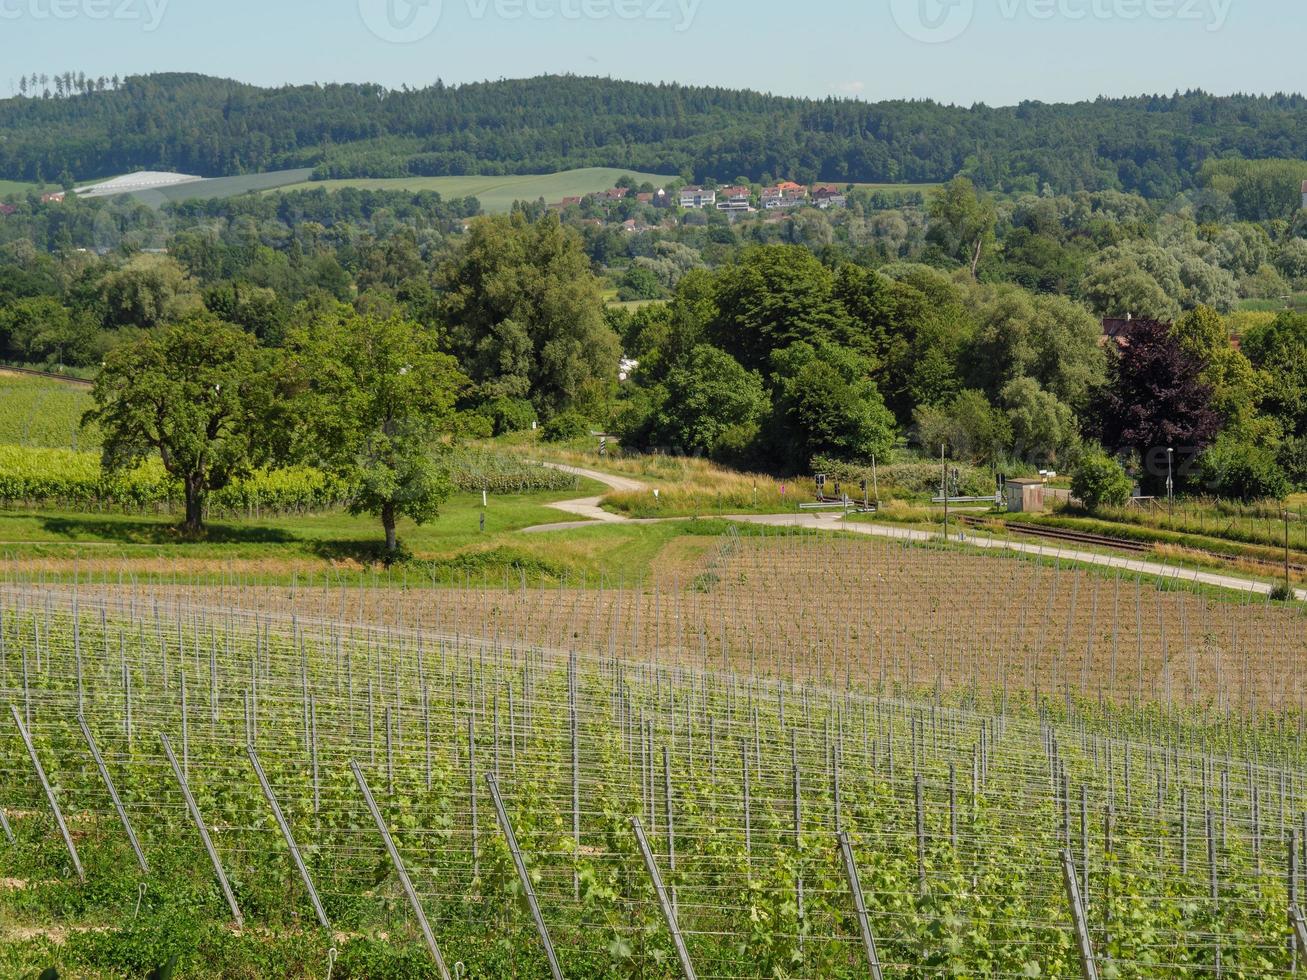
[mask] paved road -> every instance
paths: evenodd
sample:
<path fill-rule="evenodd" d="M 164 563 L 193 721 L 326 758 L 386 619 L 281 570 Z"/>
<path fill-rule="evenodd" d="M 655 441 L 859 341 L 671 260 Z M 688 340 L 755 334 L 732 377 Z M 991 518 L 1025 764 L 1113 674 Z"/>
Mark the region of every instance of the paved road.
<path fill-rule="evenodd" d="M 611 523 L 629 523 L 630 518 L 603 510 L 599 505 L 602 496 L 593 496 L 551 503 L 549 507 L 579 517 L 585 520 L 535 526 L 524 529 L 524 533 L 540 533 L 572 529 L 596 522 Z M 619 492 L 645 490 L 647 485 L 637 480 L 574 466 L 550 463 L 544 463 L 546 467 L 604 484 L 610 489 Z"/>
<path fill-rule="evenodd" d="M 1156 561 L 1147 561 L 1116 555 L 966 534 L 965 541 L 972 546 L 1065 560 L 1120 570 L 1128 573 L 1171 578 L 1266 596 L 1273 589 L 1271 584 L 1221 573 L 1186 569 Z M 916 529 L 845 520 L 841 513 L 791 513 L 771 515 L 728 515 L 723 519 L 741 523 L 782 527 L 800 527 L 914 541 L 938 539 L 939 535 Z M 544 533 L 585 527 L 595 523 L 653 523 L 663 519 L 635 520 L 602 510 L 599 496 L 549 504 L 551 508 L 589 519 L 528 527 L 523 533 Z M 637 491 L 647 489 L 646 485 L 637 480 L 583 468 L 554 464 L 544 464 L 552 468 L 596 481 L 618 491 Z M 1307 591 L 1296 590 L 1297 599 L 1307 602 Z"/>
<path fill-rule="evenodd" d="M 1224 574 L 1183 568 L 1156 561 L 1146 561 L 1108 554 L 968 534 L 964 542 L 973 546 L 1066 560 L 1152 576 L 1173 578 L 1232 590 L 1268 595 L 1274 586 L 1267 583 Z M 772 526 L 804 527 L 915 541 L 938 540 L 939 534 L 908 528 L 843 520 L 843 514 L 735 515 L 724 518 L 731 521 Z M 1296 590 L 1297 598 L 1307 602 L 1307 591 Z"/>

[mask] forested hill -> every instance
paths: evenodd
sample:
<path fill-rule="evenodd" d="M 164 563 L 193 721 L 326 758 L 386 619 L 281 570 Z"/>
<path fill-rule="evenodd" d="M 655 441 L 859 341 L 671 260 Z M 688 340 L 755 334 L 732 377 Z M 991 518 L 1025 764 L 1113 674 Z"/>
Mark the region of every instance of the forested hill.
<path fill-rule="evenodd" d="M 1066 104 L 1025 103 L 1007 108 L 945 106 L 927 101 L 869 103 L 849 100 L 806 100 L 724 89 L 558 76 L 393 91 L 369 84 L 288 86 L 268 89 L 192 74 L 129 76 L 115 87 L 64 96 L 0 100 L 0 178 L 27 180 L 91 179 L 139 169 L 169 169 L 211 177 L 308 165 L 334 177 L 530 173 L 599 165 L 727 180 L 740 176 L 842 181 L 931 182 L 964 173 L 991 189 L 1118 189 L 1163 198 L 1193 185 L 1200 164 L 1213 156 L 1307 158 L 1307 100 L 1299 95 L 1213 97 L 1201 92 Z"/>

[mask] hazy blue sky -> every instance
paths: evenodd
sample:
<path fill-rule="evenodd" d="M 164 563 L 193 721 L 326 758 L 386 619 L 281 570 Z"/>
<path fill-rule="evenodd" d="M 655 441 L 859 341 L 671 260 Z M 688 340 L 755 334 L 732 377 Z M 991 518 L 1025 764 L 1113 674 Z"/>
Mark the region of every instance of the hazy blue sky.
<path fill-rule="evenodd" d="M 834 93 L 870 99 L 924 97 L 959 103 L 1011 104 L 1022 99 L 1065 100 L 1199 87 L 1219 93 L 1302 91 L 1307 85 L 1302 66 L 1307 7 L 1301 0 L 832 0 L 822 3 L 725 0 L 417 0 L 203 0 L 0 0 L 0 35 L 6 40 L 0 86 L 7 86 L 21 73 L 79 70 L 92 75 L 167 70 L 197 71 L 260 83 L 366 80 L 397 86 L 565 72 L 642 80 L 705 83 L 819 97 Z"/>

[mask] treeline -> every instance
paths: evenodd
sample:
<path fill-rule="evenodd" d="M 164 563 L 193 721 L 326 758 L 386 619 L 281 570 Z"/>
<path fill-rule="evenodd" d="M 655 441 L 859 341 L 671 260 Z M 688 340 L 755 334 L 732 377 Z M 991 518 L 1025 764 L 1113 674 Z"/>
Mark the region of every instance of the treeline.
<path fill-rule="evenodd" d="M 814 464 L 882 461 L 907 444 L 1013 474 L 1050 466 L 1064 471 L 1100 456 L 1099 446 L 1124 459 L 1145 489 L 1161 493 L 1168 471 L 1167 449 L 1172 450 L 1176 487 L 1243 499 L 1281 496 L 1307 483 L 1307 316 L 1287 312 L 1259 322 L 1244 335 L 1241 349 L 1231 344 L 1226 320 L 1207 305 L 1188 308 L 1174 324 L 1138 320 L 1120 345 L 1105 341 L 1099 322 L 1085 307 L 1065 297 L 1033 294 L 1014 284 L 978 284 L 964 268 L 951 275 L 923 264 L 893 263 L 872 271 L 849 261 L 827 266 L 802 247 L 771 245 L 750 249 L 719 270 L 692 270 L 682 277 L 669 303 L 613 315 L 628 354 L 640 362 L 613 412 L 612 427 L 638 448 L 707 456 L 744 467 L 804 473 Z"/>
<path fill-rule="evenodd" d="M 946 106 L 928 101 L 868 102 L 787 98 L 736 90 L 561 76 L 396 90 L 368 84 L 287 86 L 269 89 L 193 74 L 130 76 L 114 87 L 59 99 L 17 98 L 0 102 L 0 175 L 14 179 L 94 178 L 146 167 L 217 176 L 291 167 L 314 166 L 319 176 L 385 176 L 548 172 L 582 166 L 608 166 L 682 174 L 692 179 L 791 178 L 801 181 L 935 182 L 963 173 L 986 189 L 1037 191 L 1122 190 L 1160 199 L 1196 185 L 1203 164 L 1217 158 L 1307 157 L 1307 100 L 1297 95 L 1216 97 L 1200 91 L 1059 105 L 1030 102 L 1007 108 Z"/>

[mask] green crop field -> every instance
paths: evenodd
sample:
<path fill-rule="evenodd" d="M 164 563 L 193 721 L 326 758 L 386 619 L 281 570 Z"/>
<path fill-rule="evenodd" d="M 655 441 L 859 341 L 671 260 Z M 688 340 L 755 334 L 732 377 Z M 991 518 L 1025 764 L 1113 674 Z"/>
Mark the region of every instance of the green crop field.
<path fill-rule="evenodd" d="M 77 582 L 6 565 L 0 590 L 0 687 L 8 710 L 0 734 L 0 974 L 24 978 L 54 966 L 64 975 L 93 978 L 279 976 L 392 977 L 540 977 L 606 978 L 743 977 L 1082 977 L 1080 939 L 1103 978 L 1282 977 L 1292 972 L 1288 902 L 1302 884 L 1297 861 L 1307 789 L 1298 698 L 1284 686 L 1303 651 L 1294 610 L 1212 601 L 1018 560 L 999 562 L 938 548 L 839 540 L 783 531 L 723 536 L 689 579 L 666 567 L 641 582 L 590 577 L 537 589 L 514 569 L 326 569 L 271 590 L 228 565 L 150 582 L 82 565 Z M 858 588 L 831 589 L 838 569 Z"/>
<path fill-rule="evenodd" d="M 89 388 L 83 385 L 15 373 L 0 368 L 0 445 L 54 448 L 92 448 L 99 445 L 98 433 L 80 428 L 81 415 L 92 406 Z"/>
<path fill-rule="evenodd" d="M 942 185 L 936 183 L 854 183 L 852 187 L 872 191 L 880 191 L 890 193 L 896 192 L 903 193 L 919 193 L 926 194 Z M 839 186 L 845 186 L 837 182 L 832 182 Z"/>
<path fill-rule="evenodd" d="M 656 185 L 663 184 L 675 178 L 667 176 L 613 168 L 584 168 L 551 174 L 535 175 L 426 177 L 309 181 L 280 188 L 284 191 L 323 188 L 333 190 L 348 187 L 376 190 L 437 191 L 445 198 L 476 197 L 485 211 L 491 213 L 508 211 L 515 201 L 532 201 L 542 198 L 548 203 L 558 203 L 563 197 L 579 196 L 608 189 L 622 176 L 632 176 L 639 184 L 647 181 Z"/>

